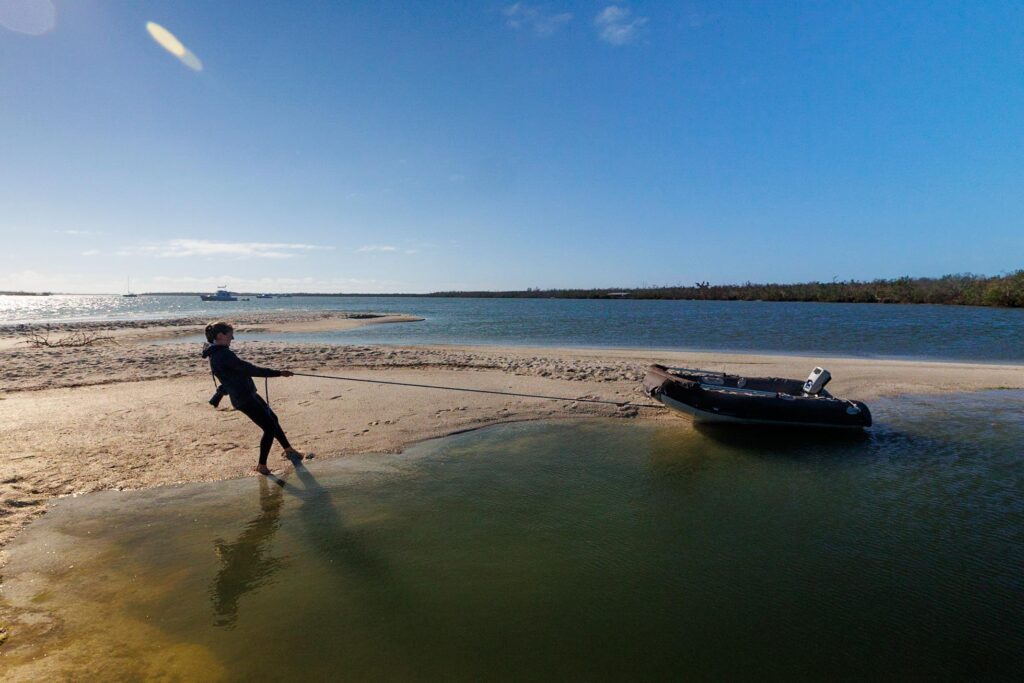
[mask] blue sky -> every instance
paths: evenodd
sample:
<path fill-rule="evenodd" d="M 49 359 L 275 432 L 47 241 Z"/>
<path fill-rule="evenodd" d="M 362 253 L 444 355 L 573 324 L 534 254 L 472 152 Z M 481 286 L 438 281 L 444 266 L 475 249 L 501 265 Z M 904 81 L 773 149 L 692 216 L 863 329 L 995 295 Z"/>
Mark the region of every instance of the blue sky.
<path fill-rule="evenodd" d="M 330 2 L 0 2 L 0 289 L 94 292 L 141 291 L 204 290 L 223 284 L 243 290 L 384 292 L 543 287 L 611 287 L 755 281 L 786 282 L 971 272 L 992 275 L 1024 267 L 1024 7 L 1020 2 Z M 177 57 L 156 41 L 146 23 L 162 26 L 181 42 Z"/>

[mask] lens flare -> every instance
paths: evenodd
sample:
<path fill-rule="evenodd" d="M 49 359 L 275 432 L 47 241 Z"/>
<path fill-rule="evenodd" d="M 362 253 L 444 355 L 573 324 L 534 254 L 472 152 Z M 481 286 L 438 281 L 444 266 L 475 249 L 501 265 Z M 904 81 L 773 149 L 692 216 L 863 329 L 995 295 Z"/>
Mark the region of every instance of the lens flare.
<path fill-rule="evenodd" d="M 10 30 L 28 35 L 39 36 L 51 31 L 55 27 L 56 19 L 56 9 L 51 0 L 0 0 L 0 25 Z"/>
<path fill-rule="evenodd" d="M 151 21 L 146 23 L 146 29 L 155 42 L 171 54 L 177 58 L 186 66 L 195 71 L 201 71 L 203 68 L 202 63 L 196 55 L 186 48 L 182 42 L 173 34 L 163 26 Z"/>

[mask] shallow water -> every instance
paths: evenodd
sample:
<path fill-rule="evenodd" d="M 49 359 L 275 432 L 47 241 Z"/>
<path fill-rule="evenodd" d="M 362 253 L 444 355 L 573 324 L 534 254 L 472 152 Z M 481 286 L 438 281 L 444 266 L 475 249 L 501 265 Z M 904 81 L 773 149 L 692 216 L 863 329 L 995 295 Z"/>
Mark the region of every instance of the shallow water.
<path fill-rule="evenodd" d="M 313 334 L 247 335 L 254 339 L 325 343 L 460 344 L 635 348 L 805 354 L 824 356 L 889 357 L 1024 363 L 1024 310 L 950 306 L 700 301 L 481 299 L 394 297 L 299 297 L 219 303 L 202 302 L 198 297 L 169 296 L 132 298 L 89 296 L 55 296 L 51 297 L 0 297 L 0 325 L 76 319 L 138 319 L 194 316 L 225 319 L 245 313 L 320 310 L 358 312 L 407 313 L 425 318 L 417 323 L 368 326 L 347 331 Z"/>
<path fill-rule="evenodd" d="M 1024 392 L 992 392 L 963 397 L 928 397 L 876 403 L 879 425 L 865 438 L 822 441 L 799 436 L 695 431 L 683 420 L 657 424 L 604 421 L 506 425 L 417 445 L 402 456 L 366 456 L 308 463 L 277 482 L 260 478 L 62 500 L 13 545 L 4 590 L 7 601 L 59 617 L 60 626 L 33 638 L 49 657 L 30 665 L 17 629 L 3 655 L 15 673 L 120 678 L 170 672 L 189 678 L 490 680 L 754 678 L 1008 678 L 1020 669 L 1024 647 L 1024 501 L 1020 444 L 1024 443 Z"/>

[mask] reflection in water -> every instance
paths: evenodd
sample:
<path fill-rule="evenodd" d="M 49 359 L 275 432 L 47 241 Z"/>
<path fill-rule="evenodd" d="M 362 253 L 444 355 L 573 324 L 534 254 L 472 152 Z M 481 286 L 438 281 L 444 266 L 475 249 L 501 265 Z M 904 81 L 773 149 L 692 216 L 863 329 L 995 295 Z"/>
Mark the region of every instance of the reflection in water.
<path fill-rule="evenodd" d="M 772 461 L 811 461 L 821 463 L 863 457 L 875 450 L 872 445 L 873 437 L 859 430 L 818 430 L 746 427 L 740 429 L 721 426 L 682 424 L 661 425 L 650 437 L 648 464 L 652 472 L 678 480 L 682 477 L 695 479 L 701 471 L 718 468 L 723 458 L 736 458 L 740 460 L 765 459 Z"/>
<path fill-rule="evenodd" d="M 834 455 L 849 456 L 866 452 L 864 446 L 870 440 L 869 432 L 863 430 L 790 428 L 770 426 L 766 427 L 750 426 L 738 429 L 734 426 L 710 424 L 697 424 L 694 430 L 703 437 L 713 441 L 720 447 L 724 446 L 732 451 L 765 457 L 790 457 L 795 458 Z"/>
<path fill-rule="evenodd" d="M 232 628 L 237 620 L 238 601 L 243 595 L 269 583 L 273 575 L 284 563 L 280 558 L 269 557 L 269 544 L 280 524 L 280 513 L 283 501 L 282 488 L 286 483 L 280 479 L 275 479 L 272 485 L 265 477 L 258 477 L 260 513 L 247 524 L 245 529 L 235 542 L 228 544 L 219 539 L 215 543 L 215 551 L 221 563 L 221 567 L 216 576 L 210 589 L 210 595 L 216 616 L 215 625 Z"/>
<path fill-rule="evenodd" d="M 715 458 L 720 457 L 720 449 L 686 423 L 661 425 L 650 435 L 647 466 L 654 476 L 682 480 L 698 480 L 701 472 L 713 466 Z"/>
<path fill-rule="evenodd" d="M 229 544 L 218 539 L 215 543 L 215 551 L 222 564 L 209 591 L 216 618 L 215 625 L 231 628 L 237 623 L 238 603 L 241 597 L 270 583 L 275 572 L 284 565 L 284 559 L 270 556 L 270 544 L 280 525 L 280 516 L 285 492 L 301 501 L 298 511 L 307 544 L 314 553 L 322 558 L 330 568 L 334 577 L 343 582 L 351 575 L 366 579 L 382 579 L 386 573 L 386 566 L 381 560 L 369 552 L 357 534 L 345 525 L 328 489 L 322 486 L 300 460 L 292 460 L 295 473 L 302 486 L 287 482 L 286 477 L 258 477 L 260 513 L 250 521 L 236 541 Z"/>
<path fill-rule="evenodd" d="M 374 579 L 384 578 L 386 567 L 382 560 L 370 553 L 358 535 L 345 524 L 341 514 L 333 502 L 330 491 L 321 485 L 300 459 L 291 459 L 296 475 L 304 487 L 300 489 L 293 483 L 288 485 L 281 479 L 275 479 L 286 492 L 300 499 L 299 517 L 303 525 L 309 544 L 314 551 L 325 559 L 335 572 L 350 571 L 361 578 Z"/>

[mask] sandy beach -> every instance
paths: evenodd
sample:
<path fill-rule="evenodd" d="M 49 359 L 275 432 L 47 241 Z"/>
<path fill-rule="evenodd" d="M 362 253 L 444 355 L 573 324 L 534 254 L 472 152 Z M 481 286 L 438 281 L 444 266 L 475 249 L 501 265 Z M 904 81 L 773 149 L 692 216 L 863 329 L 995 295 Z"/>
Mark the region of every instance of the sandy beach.
<path fill-rule="evenodd" d="M 106 343 L 72 348 L 31 348 L 24 340 L 35 328 L 4 328 L 0 335 L 0 360 L 4 367 L 0 396 L 0 548 L 55 498 L 104 490 L 141 489 L 171 484 L 249 476 L 257 457 L 259 431 L 225 401 L 216 410 L 207 403 L 213 384 L 199 344 L 172 341 L 201 331 L 203 320 L 160 321 L 65 324 L 51 328 L 52 340 L 77 331 L 111 338 Z M 258 315 L 237 319 L 236 353 L 255 364 L 307 373 L 556 396 L 651 403 L 637 388 L 649 363 L 656 362 L 754 375 L 804 377 L 813 366 L 824 363 L 835 377 L 829 389 L 836 395 L 864 400 L 903 394 L 1024 388 L 1024 366 L 700 353 L 506 347 L 406 347 L 245 342 L 246 332 L 269 330 L 279 332 L 341 329 L 355 325 L 390 323 L 416 324 L 413 316 L 358 318 L 336 313 Z M 374 458 L 401 451 L 411 443 L 497 423 L 548 418 L 611 417 L 677 421 L 683 430 L 688 423 L 660 409 L 637 409 L 582 402 L 558 401 L 299 377 L 270 379 L 271 401 L 294 445 L 314 459 L 361 453 Z M 270 465 L 280 470 L 290 467 L 274 450 Z"/>

